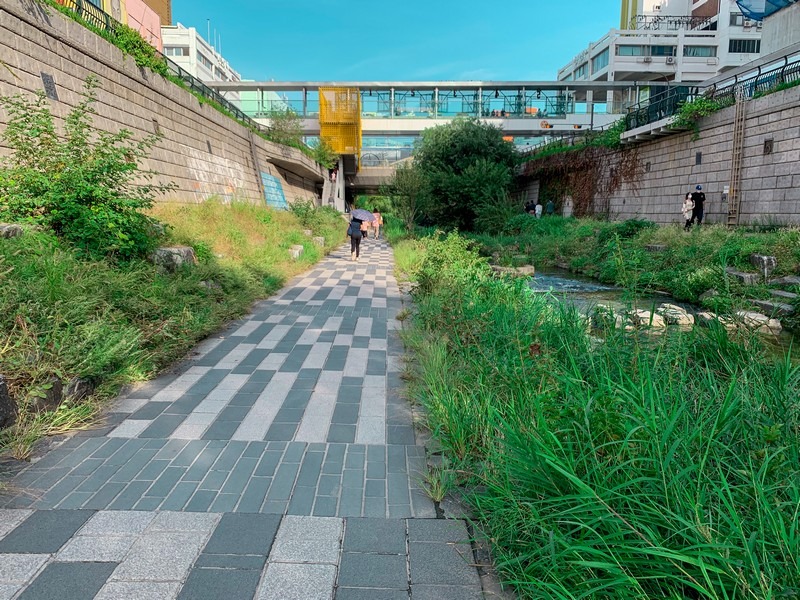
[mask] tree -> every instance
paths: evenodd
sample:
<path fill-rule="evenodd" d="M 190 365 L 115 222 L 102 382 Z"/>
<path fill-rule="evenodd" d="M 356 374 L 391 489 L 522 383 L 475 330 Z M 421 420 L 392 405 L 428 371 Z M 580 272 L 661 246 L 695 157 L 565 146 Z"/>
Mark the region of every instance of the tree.
<path fill-rule="evenodd" d="M 506 203 L 517 161 L 517 153 L 513 145 L 505 141 L 501 129 L 474 119 L 458 119 L 449 124 L 423 131 L 421 142 L 414 152 L 414 168 L 424 183 L 424 193 L 421 197 L 420 207 L 426 218 L 435 225 L 470 230 L 474 230 L 479 209 L 483 211 L 495 201 Z"/>
<path fill-rule="evenodd" d="M 392 212 L 403 221 L 406 228 L 409 232 L 413 232 L 419 209 L 421 199 L 427 187 L 420 171 L 413 166 L 406 163 L 398 166 L 392 179 L 384 188 L 383 195 L 390 197 L 392 201 Z"/>
<path fill-rule="evenodd" d="M 304 133 L 301 120 L 298 114 L 289 107 L 284 110 L 280 110 L 272 111 L 269 115 L 270 120 L 269 135 L 270 140 L 276 143 L 298 148 L 302 146 Z"/>
<path fill-rule="evenodd" d="M 318 144 L 312 148 L 312 155 L 314 159 L 325 168 L 332 169 L 337 164 L 339 156 L 333 149 L 329 142 L 324 138 L 320 138 Z"/>

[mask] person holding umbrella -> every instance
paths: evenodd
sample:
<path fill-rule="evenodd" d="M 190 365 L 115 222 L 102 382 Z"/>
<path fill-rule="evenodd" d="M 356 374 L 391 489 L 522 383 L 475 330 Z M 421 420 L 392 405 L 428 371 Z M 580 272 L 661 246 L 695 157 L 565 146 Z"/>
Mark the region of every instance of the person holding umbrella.
<path fill-rule="evenodd" d="M 348 228 L 347 233 L 351 241 L 351 261 L 357 261 L 360 255 L 360 247 L 362 236 L 362 224 L 374 220 L 372 213 L 363 209 L 356 209 L 351 212 L 351 221 Z"/>

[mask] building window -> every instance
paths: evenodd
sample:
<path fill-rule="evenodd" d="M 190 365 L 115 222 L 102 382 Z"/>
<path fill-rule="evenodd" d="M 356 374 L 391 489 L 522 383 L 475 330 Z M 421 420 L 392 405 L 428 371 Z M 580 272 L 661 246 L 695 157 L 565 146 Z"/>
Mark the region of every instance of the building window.
<path fill-rule="evenodd" d="M 597 72 L 608 66 L 609 62 L 609 51 L 607 47 L 603 52 L 592 58 L 592 73 Z"/>
<path fill-rule="evenodd" d="M 650 47 L 650 56 L 676 56 L 676 46 L 655 45 Z"/>
<path fill-rule="evenodd" d="M 717 46 L 684 46 L 683 51 L 683 55 L 686 57 L 717 57 Z"/>
<path fill-rule="evenodd" d="M 197 54 L 197 58 L 200 63 L 211 71 L 213 68 L 213 63 L 204 55 L 200 52 L 198 50 Z"/>
<path fill-rule="evenodd" d="M 167 56 L 189 56 L 189 46 L 164 46 L 164 54 Z"/>
<path fill-rule="evenodd" d="M 589 64 L 585 63 L 576 69 L 576 70 L 574 74 L 575 79 L 578 79 L 586 77 L 588 70 L 588 65 Z"/>
<path fill-rule="evenodd" d="M 744 22 L 744 15 L 741 13 L 730 13 L 730 26 L 743 26 Z"/>
<path fill-rule="evenodd" d="M 760 40 L 756 39 L 731 39 L 729 42 L 729 53 L 760 53 Z"/>
<path fill-rule="evenodd" d="M 617 45 L 616 48 L 616 54 L 619 56 L 644 56 L 645 54 L 643 46 L 635 45 Z"/>

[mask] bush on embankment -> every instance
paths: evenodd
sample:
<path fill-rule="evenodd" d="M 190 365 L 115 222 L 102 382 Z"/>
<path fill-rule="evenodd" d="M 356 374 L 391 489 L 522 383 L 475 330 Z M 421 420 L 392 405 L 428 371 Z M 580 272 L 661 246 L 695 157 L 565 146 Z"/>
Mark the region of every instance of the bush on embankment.
<path fill-rule="evenodd" d="M 680 300 L 697 302 L 701 294 L 713 288 L 724 295 L 755 297 L 763 294 L 764 290 L 737 287 L 736 282 L 725 276 L 725 267 L 734 267 L 747 271 L 755 271 L 748 261 L 752 253 L 774 255 L 778 264 L 773 276 L 796 274 L 800 265 L 800 228 L 765 227 L 766 231 L 759 232 L 705 225 L 688 233 L 679 226 L 657 226 L 649 221 L 635 220 L 620 222 L 552 217 L 537 219 L 529 215 L 520 215 L 510 221 L 502 235 L 483 235 L 474 237 L 487 255 L 496 255 L 500 264 L 511 264 L 513 255 L 525 255 L 538 268 L 543 269 L 566 265 L 571 270 L 595 277 L 602 281 L 637 289 L 666 291 Z"/>
<path fill-rule="evenodd" d="M 184 355 L 195 343 L 247 311 L 254 300 L 276 291 L 287 278 L 304 271 L 323 254 L 302 231 L 309 226 L 316 235 L 326 235 L 327 248 L 340 244 L 344 236 L 341 217 L 326 210 L 311 211 L 304 224 L 295 214 L 239 203 L 228 206 L 215 200 L 198 205 L 156 205 L 151 213 L 172 227 L 167 240 L 194 246 L 200 263 L 168 275 L 144 260 L 118 262 L 91 259 L 75 247 L 45 231 L 30 230 L 20 237 L 0 241 L 0 369 L 21 409 L 17 425 L 0 433 L 0 451 L 24 458 L 39 437 L 90 423 L 97 416 L 101 401 L 114 395 L 122 384 L 148 379 Z M 80 376 L 98 386 L 94 397 L 78 403 L 65 402 L 57 411 L 37 414 L 30 406 L 52 386 L 53 375 L 64 381 Z M 298 261 L 291 260 L 287 247 L 301 242 L 306 250 Z"/>
<path fill-rule="evenodd" d="M 527 598 L 794 598 L 800 589 L 800 535 L 796 519 L 800 509 L 799 370 L 788 358 L 769 362 L 755 338 L 729 337 L 720 327 L 646 338 L 624 331 L 610 331 L 602 343 L 590 337 L 577 310 L 530 292 L 524 281 L 498 280 L 462 238 L 424 239 L 425 257 L 415 272 L 417 312 L 407 340 L 415 354 L 415 374 L 410 394 L 426 407 L 430 427 L 441 443 L 452 477 L 461 483 L 495 547 L 496 563 L 504 579 Z"/>

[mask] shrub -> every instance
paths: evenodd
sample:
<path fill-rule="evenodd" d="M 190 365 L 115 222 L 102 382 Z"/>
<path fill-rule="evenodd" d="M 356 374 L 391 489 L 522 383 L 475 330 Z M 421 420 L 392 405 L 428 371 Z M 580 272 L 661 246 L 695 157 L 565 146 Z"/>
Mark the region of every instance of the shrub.
<path fill-rule="evenodd" d="M 156 244 L 156 221 L 140 212 L 151 207 L 156 196 L 173 187 L 152 182 L 156 173 L 140 169 L 140 164 L 160 137 L 153 135 L 136 142 L 128 129 L 113 134 L 93 127 L 98 80 L 92 76 L 86 80 L 82 101 L 71 110 L 65 120 L 63 136 L 59 136 L 45 95 L 40 91 L 32 101 L 20 95 L 0 98 L 0 104 L 9 112 L 9 123 L 1 136 L 13 152 L 2 163 L 0 174 L 0 217 L 9 220 L 25 220 L 45 226 L 93 257 L 110 256 L 124 260 L 146 255 Z"/>

